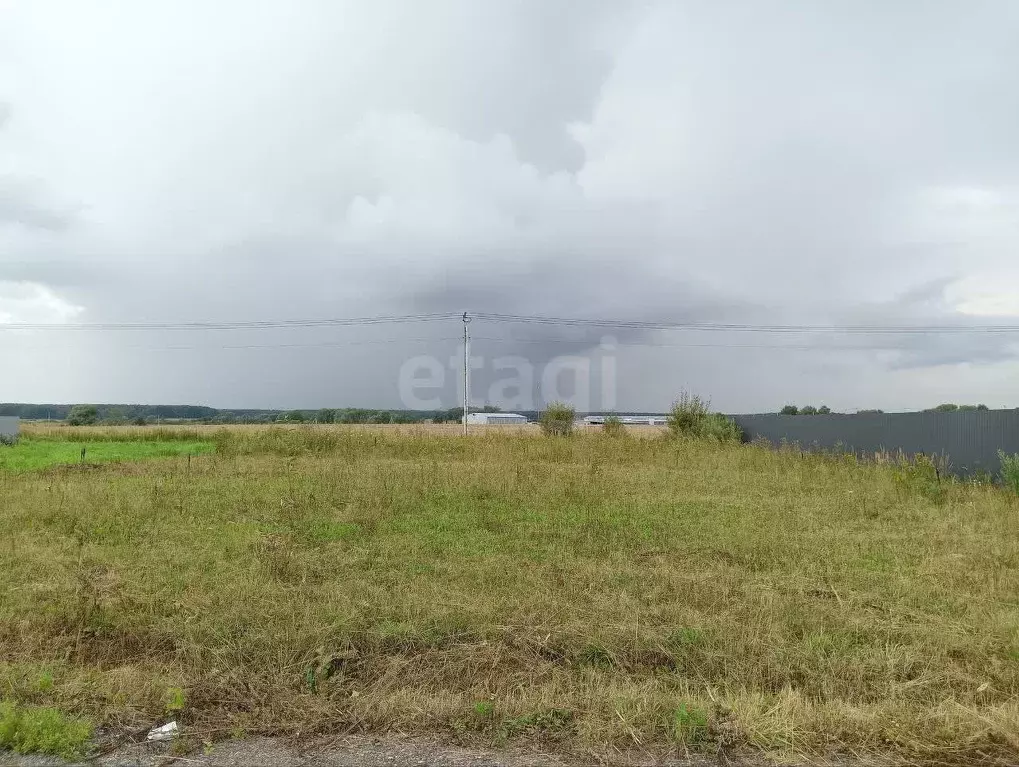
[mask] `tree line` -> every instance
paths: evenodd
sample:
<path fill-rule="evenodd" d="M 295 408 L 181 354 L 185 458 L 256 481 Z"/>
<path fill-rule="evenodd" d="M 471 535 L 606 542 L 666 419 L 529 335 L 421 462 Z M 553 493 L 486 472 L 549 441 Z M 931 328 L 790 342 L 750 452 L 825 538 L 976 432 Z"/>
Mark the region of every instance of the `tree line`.
<path fill-rule="evenodd" d="M 985 404 L 967 405 L 960 405 L 952 403 L 944 403 L 931 408 L 927 408 L 921 412 L 960 412 L 983 411 L 990 410 Z M 779 413 L 783 415 L 806 415 L 829 414 L 833 412 L 826 406 L 815 407 L 809 405 L 801 407 L 791 404 L 783 407 Z M 857 414 L 876 413 L 884 413 L 881 409 L 858 410 Z"/>
<path fill-rule="evenodd" d="M 427 411 L 392 409 L 332 408 L 287 410 L 219 409 L 203 406 L 180 405 L 76 404 L 32 404 L 0 403 L 0 416 L 14 416 L 24 420 L 57 421 L 75 425 L 139 425 L 181 422 L 208 424 L 332 423 L 345 424 L 409 424 L 429 422 L 460 422 L 463 412 L 462 407 Z M 498 411 L 497 407 L 487 405 L 479 410 L 483 412 Z"/>
<path fill-rule="evenodd" d="M 261 424 L 284 423 L 376 424 L 455 423 L 462 421 L 463 407 L 434 410 L 373 409 L 359 408 L 329 408 L 288 410 L 274 409 L 222 409 L 193 405 L 78 404 L 80 405 L 1 403 L 0 416 L 14 416 L 25 420 L 58 421 L 76 425 L 104 425 L 149 424 L 184 422 L 206 424 Z M 779 412 L 784 415 L 824 415 L 832 412 L 827 405 L 818 406 L 787 404 Z M 922 412 L 954 412 L 985 411 L 989 409 L 986 404 L 965 404 L 943 403 Z M 530 420 L 540 420 L 544 411 L 519 411 Z M 500 407 L 485 405 L 479 408 L 472 408 L 472 412 L 500 412 Z M 883 413 L 878 409 L 856 411 L 860 413 Z"/>

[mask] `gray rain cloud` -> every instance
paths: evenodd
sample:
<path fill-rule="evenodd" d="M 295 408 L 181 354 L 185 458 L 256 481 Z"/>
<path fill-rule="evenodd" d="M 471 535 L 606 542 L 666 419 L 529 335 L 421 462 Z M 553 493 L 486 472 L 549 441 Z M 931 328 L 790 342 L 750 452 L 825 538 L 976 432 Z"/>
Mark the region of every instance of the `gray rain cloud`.
<path fill-rule="evenodd" d="M 1008 0 L 970 5 L 918 2 L 521 2 L 300 0 L 296 2 L 13 2 L 0 5 L 0 321 L 64 324 L 316 318 L 469 311 L 512 314 L 739 325 L 918 325 L 945 328 L 1019 323 L 1019 100 L 1013 81 L 1019 66 L 1019 8 Z M 835 408 L 920 408 L 945 400 L 1019 405 L 1019 333 L 848 334 L 616 330 L 476 321 L 473 352 L 483 359 L 472 389 L 479 402 L 498 389 L 497 357 L 524 357 L 539 367 L 562 353 L 600 359 L 603 336 L 613 335 L 619 409 L 660 410 L 683 388 L 706 394 L 724 410 L 775 410 L 787 401 L 826 403 Z M 462 326 L 456 319 L 412 325 L 261 331 L 0 331 L 4 400 L 186 402 L 242 407 L 400 406 L 399 371 L 409 358 L 432 354 L 446 368 L 443 405 L 457 404 L 455 363 Z"/>

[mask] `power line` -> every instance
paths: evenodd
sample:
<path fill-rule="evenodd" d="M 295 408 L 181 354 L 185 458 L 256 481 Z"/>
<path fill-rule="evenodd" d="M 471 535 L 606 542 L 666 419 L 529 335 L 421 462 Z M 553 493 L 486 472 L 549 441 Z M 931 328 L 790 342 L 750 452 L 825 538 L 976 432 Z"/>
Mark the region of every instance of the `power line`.
<path fill-rule="evenodd" d="M 818 351 L 902 351 L 920 347 L 906 347 L 899 345 L 848 345 L 827 343 L 801 344 L 735 343 L 715 342 L 693 343 L 666 343 L 650 341 L 630 341 L 617 339 L 612 342 L 612 346 L 623 347 L 675 348 L 747 349 Z M 471 336 L 474 340 L 499 343 L 516 344 L 534 344 L 545 345 L 568 344 L 582 346 L 591 346 L 600 343 L 594 339 L 532 338 L 508 338 L 477 336 Z"/>
<path fill-rule="evenodd" d="M 397 337 L 373 339 L 295 343 L 241 344 L 199 344 L 158 346 L 142 345 L 131 345 L 118 347 L 130 351 L 203 351 L 336 348 L 377 345 L 390 345 L 408 343 L 421 344 L 463 342 L 463 336 L 433 336 L 429 337 Z M 611 343 L 616 347 L 645 348 L 666 348 L 747 349 L 805 351 L 907 351 L 917 347 L 904 347 L 900 345 L 852 345 L 824 343 L 802 344 L 740 343 L 712 342 L 673 343 L 650 341 L 616 340 Z M 512 345 L 569 345 L 589 347 L 599 345 L 600 341 L 593 339 L 545 338 L 515 338 L 472 335 L 471 340 Z"/>
<path fill-rule="evenodd" d="M 226 330 L 259 329 L 314 328 L 362 326 L 441 321 L 460 317 L 457 312 L 346 318 L 250 321 L 231 321 L 132 323 L 0 323 L 0 330 L 64 331 L 171 330 Z"/>
<path fill-rule="evenodd" d="M 159 347 L 131 346 L 122 348 L 138 350 L 160 351 L 213 350 L 281 349 L 298 348 L 328 348 L 369 345 L 379 345 L 405 343 L 424 343 L 462 341 L 461 337 L 447 336 L 440 337 L 396 338 L 370 339 L 355 341 L 318 342 L 312 343 L 258 344 L 165 346 Z"/>
<path fill-rule="evenodd" d="M 470 315 L 475 319 L 493 324 L 527 324 L 566 327 L 653 331 L 679 331 L 781 334 L 831 334 L 864 335 L 874 334 L 907 335 L 1008 334 L 1019 333 L 1019 324 L 948 325 L 849 325 L 767 324 L 663 321 L 576 318 L 480 312 Z M 0 331 L 215 331 L 359 327 L 406 323 L 426 323 L 462 320 L 462 312 L 435 313 L 339 318 L 239 321 L 86 323 L 0 323 Z"/>
<path fill-rule="evenodd" d="M 1019 325 L 1012 324 L 992 325 L 796 325 L 770 324 L 674 322 L 657 321 L 593 319 L 487 313 L 482 312 L 474 315 L 477 320 L 500 323 L 511 323 L 644 330 L 681 330 L 715 332 L 798 333 L 883 334 L 957 334 L 980 333 L 1019 333 Z"/>

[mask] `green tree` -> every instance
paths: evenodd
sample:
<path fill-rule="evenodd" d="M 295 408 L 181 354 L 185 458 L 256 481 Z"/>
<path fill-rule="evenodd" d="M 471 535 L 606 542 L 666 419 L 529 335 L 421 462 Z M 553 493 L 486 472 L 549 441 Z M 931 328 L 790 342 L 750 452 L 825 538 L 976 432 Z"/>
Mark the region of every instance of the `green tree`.
<path fill-rule="evenodd" d="M 336 416 L 336 412 L 334 409 L 326 408 L 322 408 L 317 412 L 315 422 L 321 424 L 330 424 L 334 422 Z"/>
<path fill-rule="evenodd" d="M 818 408 L 817 413 L 820 414 L 831 414 L 831 409 L 827 405 L 823 405 Z"/>
<path fill-rule="evenodd" d="M 815 415 L 818 413 L 818 409 L 810 404 L 799 409 L 799 414 L 804 415 Z"/>
<path fill-rule="evenodd" d="M 66 419 L 68 424 L 72 426 L 76 426 L 95 425 L 98 419 L 98 410 L 96 406 L 92 405 L 75 405 L 70 410 Z"/>
<path fill-rule="evenodd" d="M 787 415 L 797 415 L 799 412 L 797 406 L 789 404 L 785 406 L 781 409 L 780 414 Z"/>
<path fill-rule="evenodd" d="M 107 410 L 103 419 L 104 423 L 112 425 L 122 425 L 129 422 L 125 413 L 120 407 L 114 407 Z"/>

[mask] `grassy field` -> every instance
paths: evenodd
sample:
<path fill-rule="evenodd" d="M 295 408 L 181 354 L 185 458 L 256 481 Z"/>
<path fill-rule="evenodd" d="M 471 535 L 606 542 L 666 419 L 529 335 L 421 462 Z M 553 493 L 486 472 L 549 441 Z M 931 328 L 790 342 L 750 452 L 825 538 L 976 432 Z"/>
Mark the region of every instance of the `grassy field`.
<path fill-rule="evenodd" d="M 326 427 L 189 431 L 177 435 L 186 442 L 213 441 L 217 451 L 193 460 L 111 464 L 86 471 L 0 473 L 0 696 L 29 713 L 55 709 L 112 731 L 180 718 L 188 745 L 245 734 L 375 731 L 429 732 L 475 743 L 520 743 L 609 758 L 624 752 L 762 753 L 773 759 L 850 757 L 872 762 L 1015 763 L 1019 752 L 1019 502 L 998 487 L 939 483 L 922 470 L 704 442 L 595 436 L 555 439 L 490 431 L 465 440 L 444 434 Z M 77 440 L 152 441 L 152 429 L 76 432 Z M 36 433 L 37 438 L 66 439 L 67 429 Z"/>
<path fill-rule="evenodd" d="M 43 469 L 48 467 L 130 461 L 186 455 L 198 455 L 210 452 L 215 448 L 210 442 L 192 441 L 103 441 L 84 443 L 77 441 L 66 441 L 49 438 L 43 439 L 37 437 L 20 440 L 14 447 L 0 447 L 0 471 L 22 471 Z M 84 448 L 86 453 L 83 460 L 82 453 Z"/>

